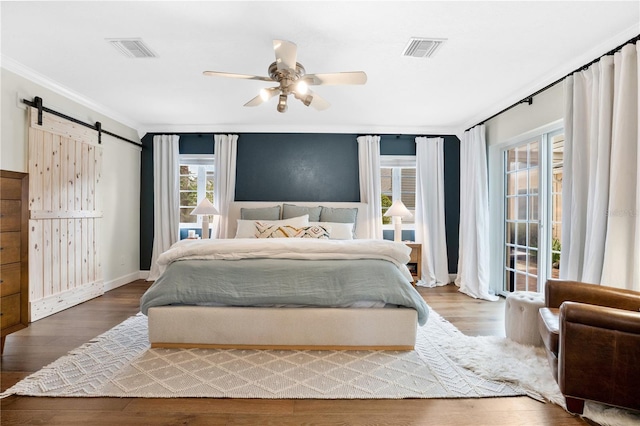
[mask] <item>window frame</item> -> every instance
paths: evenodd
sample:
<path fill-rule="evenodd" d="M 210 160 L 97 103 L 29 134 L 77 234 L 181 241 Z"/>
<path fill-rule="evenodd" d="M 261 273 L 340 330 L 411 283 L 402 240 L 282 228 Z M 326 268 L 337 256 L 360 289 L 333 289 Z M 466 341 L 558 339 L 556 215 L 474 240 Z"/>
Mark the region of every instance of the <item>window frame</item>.
<path fill-rule="evenodd" d="M 392 201 L 402 195 L 401 188 L 401 168 L 409 168 L 416 169 L 416 155 L 380 155 L 380 168 L 392 168 Z M 402 220 L 402 230 L 415 230 L 415 221 L 409 222 Z M 394 230 L 394 226 L 393 222 L 388 224 L 382 224 L 382 230 Z M 413 212 L 415 219 L 415 209 L 414 207 Z M 380 180 L 382 177 L 381 172 L 380 174 Z"/>
<path fill-rule="evenodd" d="M 215 154 L 180 154 L 179 159 L 179 167 L 186 166 L 204 166 L 211 167 L 213 170 L 214 182 L 215 180 L 215 170 L 214 166 Z M 197 180 L 197 194 L 196 199 L 201 200 L 206 194 L 206 186 L 207 172 L 205 170 L 203 175 L 198 175 Z M 196 222 L 179 222 L 179 229 L 187 229 L 200 228 L 202 225 L 202 216 L 198 215 L 196 217 Z M 188 207 L 180 205 L 179 208 Z M 178 189 L 181 193 L 181 188 Z"/>

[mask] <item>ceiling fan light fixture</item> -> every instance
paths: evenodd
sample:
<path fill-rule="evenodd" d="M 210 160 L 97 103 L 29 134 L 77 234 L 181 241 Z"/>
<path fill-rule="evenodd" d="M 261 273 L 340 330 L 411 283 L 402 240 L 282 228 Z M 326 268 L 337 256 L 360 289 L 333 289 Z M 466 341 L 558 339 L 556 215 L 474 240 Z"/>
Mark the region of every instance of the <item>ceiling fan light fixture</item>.
<path fill-rule="evenodd" d="M 303 95 L 307 93 L 309 89 L 308 84 L 304 81 L 301 80 L 296 83 L 296 92 L 300 94 L 301 95 Z"/>
<path fill-rule="evenodd" d="M 294 92 L 293 93 L 295 98 L 301 101 L 305 106 L 309 106 L 313 100 L 313 95 L 311 94 L 305 94 L 307 95 L 302 94 L 297 91 L 296 91 Z"/>
<path fill-rule="evenodd" d="M 313 100 L 313 96 L 312 95 L 308 95 L 303 98 L 302 101 L 305 106 L 309 106 Z"/>
<path fill-rule="evenodd" d="M 280 94 L 278 103 L 277 107 L 277 111 L 281 113 L 283 113 L 287 111 L 287 95 L 283 94 Z"/>
<path fill-rule="evenodd" d="M 204 75 L 273 82 L 278 82 L 278 86 L 260 90 L 256 96 L 243 105 L 247 107 L 255 107 L 278 95 L 277 111 L 283 113 L 287 111 L 287 95 L 292 95 L 306 106 L 310 106 L 319 111 L 327 109 L 331 104 L 310 89 L 309 86 L 330 85 L 361 85 L 366 83 L 367 79 L 366 73 L 358 71 L 316 74 L 307 74 L 303 65 L 297 62 L 297 47 L 295 43 L 283 40 L 273 40 L 273 46 L 276 60 L 268 66 L 268 77 L 215 71 L 203 71 Z"/>

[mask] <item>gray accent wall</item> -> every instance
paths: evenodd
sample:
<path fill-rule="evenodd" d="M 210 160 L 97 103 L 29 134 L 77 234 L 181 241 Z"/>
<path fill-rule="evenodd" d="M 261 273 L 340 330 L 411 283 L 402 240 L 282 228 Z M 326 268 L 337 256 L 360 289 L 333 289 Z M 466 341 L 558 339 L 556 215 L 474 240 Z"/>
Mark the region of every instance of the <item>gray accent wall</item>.
<path fill-rule="evenodd" d="M 359 188 L 357 135 L 345 134 L 266 134 L 251 133 L 239 135 L 237 157 L 236 201 L 315 201 L 360 202 Z"/>

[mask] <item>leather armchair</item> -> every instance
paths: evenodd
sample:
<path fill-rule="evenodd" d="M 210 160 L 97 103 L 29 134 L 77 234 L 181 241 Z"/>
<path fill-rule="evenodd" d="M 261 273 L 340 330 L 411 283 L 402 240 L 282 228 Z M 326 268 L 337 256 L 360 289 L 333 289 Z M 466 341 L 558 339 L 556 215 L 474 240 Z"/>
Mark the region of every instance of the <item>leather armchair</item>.
<path fill-rule="evenodd" d="M 553 373 L 566 400 L 567 411 L 582 415 L 585 399 L 634 410 L 640 410 L 640 397 L 638 391 L 640 380 L 640 292 L 571 281 L 548 280 L 545 287 L 545 306 L 539 310 L 538 325 Z"/>

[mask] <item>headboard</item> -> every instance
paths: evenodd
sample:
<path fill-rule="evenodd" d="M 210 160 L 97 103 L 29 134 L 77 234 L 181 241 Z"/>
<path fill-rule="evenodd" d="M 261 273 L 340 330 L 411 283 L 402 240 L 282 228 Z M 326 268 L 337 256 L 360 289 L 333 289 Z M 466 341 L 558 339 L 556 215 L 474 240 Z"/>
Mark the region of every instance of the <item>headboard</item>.
<path fill-rule="evenodd" d="M 232 202 L 229 209 L 229 221 L 227 233 L 228 238 L 232 238 L 236 235 L 237 221 L 240 217 L 240 208 L 254 208 L 269 207 L 278 205 L 282 206 L 283 203 L 299 205 L 300 206 L 322 206 L 336 208 L 358 208 L 356 227 L 356 238 L 361 239 L 365 239 L 369 238 L 366 224 L 368 220 L 368 216 L 366 207 L 366 203 L 352 202 L 298 202 L 288 201 L 284 202 L 270 201 L 245 201 L 241 202 Z"/>

